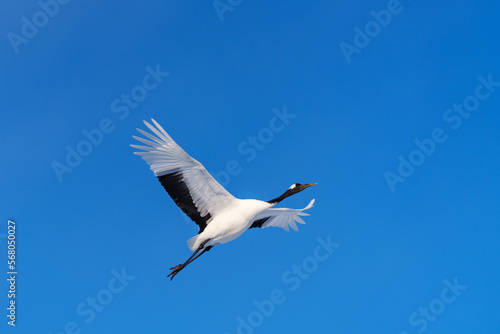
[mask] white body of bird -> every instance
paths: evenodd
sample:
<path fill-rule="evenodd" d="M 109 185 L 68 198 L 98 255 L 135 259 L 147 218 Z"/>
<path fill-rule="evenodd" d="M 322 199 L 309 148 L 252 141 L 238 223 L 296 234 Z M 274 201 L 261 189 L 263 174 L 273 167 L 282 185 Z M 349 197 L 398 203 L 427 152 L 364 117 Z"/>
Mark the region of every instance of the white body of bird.
<path fill-rule="evenodd" d="M 231 241 L 237 238 L 250 227 L 258 214 L 272 206 L 273 205 L 264 201 L 249 199 L 235 199 L 232 205 L 224 210 L 216 214 L 207 225 L 203 232 L 188 240 L 188 245 L 191 251 L 195 251 L 204 241 L 209 240 L 205 246 L 213 246 Z"/>

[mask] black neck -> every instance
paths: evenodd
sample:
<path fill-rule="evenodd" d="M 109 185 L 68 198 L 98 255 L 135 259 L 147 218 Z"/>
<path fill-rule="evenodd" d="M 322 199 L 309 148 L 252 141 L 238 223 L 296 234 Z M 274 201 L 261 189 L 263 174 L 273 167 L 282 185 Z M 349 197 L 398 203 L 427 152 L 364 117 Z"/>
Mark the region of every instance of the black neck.
<path fill-rule="evenodd" d="M 285 193 L 278 197 L 267 202 L 273 205 L 274 205 L 282 201 L 286 198 L 293 194 L 288 190 Z"/>

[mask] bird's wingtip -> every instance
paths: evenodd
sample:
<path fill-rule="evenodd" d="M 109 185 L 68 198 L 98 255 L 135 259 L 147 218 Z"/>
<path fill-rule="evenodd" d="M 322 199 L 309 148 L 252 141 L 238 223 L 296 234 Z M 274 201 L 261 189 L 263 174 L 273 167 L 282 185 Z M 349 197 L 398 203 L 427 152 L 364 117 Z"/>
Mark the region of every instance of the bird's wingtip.
<path fill-rule="evenodd" d="M 309 209 L 313 207 L 315 202 L 315 199 L 312 199 L 307 206 L 303 209 L 301 210 L 303 211 Z"/>

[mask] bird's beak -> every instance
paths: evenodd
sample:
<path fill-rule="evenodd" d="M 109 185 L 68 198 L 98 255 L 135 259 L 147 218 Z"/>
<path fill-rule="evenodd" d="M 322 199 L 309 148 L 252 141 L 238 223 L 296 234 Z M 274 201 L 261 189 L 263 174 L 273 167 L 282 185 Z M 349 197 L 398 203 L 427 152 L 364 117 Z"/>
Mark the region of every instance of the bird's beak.
<path fill-rule="evenodd" d="M 307 188 L 318 184 L 316 183 L 312 183 L 308 184 L 306 184 L 305 183 L 304 188 Z"/>

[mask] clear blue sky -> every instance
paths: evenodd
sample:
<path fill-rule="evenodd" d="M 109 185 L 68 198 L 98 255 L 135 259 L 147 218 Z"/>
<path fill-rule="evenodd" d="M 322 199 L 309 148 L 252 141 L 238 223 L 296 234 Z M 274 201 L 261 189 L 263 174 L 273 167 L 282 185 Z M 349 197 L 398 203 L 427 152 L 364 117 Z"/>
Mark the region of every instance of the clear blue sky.
<path fill-rule="evenodd" d="M 226 0 L 212 1 L 135 1 L 2 1 L 0 57 L 1 184 L 0 205 L 2 216 L 0 239 L 2 277 L 7 277 L 7 218 L 17 222 L 16 329 L 7 324 L 8 287 L 5 278 L 0 282 L 1 333 L 412 333 L 500 333 L 498 279 L 500 272 L 500 157 L 500 34 L 498 1 L 391 1 L 311 2 Z M 236 197 L 268 200 L 283 193 L 293 182 L 320 184 L 284 201 L 281 206 L 301 209 L 314 197 L 317 203 L 298 232 L 272 228 L 250 231 L 231 243 L 218 246 L 182 271 L 172 282 L 166 279 L 169 268 L 182 262 L 191 254 L 185 242 L 199 231 L 174 204 L 143 160 L 134 155 L 132 134 L 149 118 L 155 118 L 187 152 L 220 177 Z"/>

